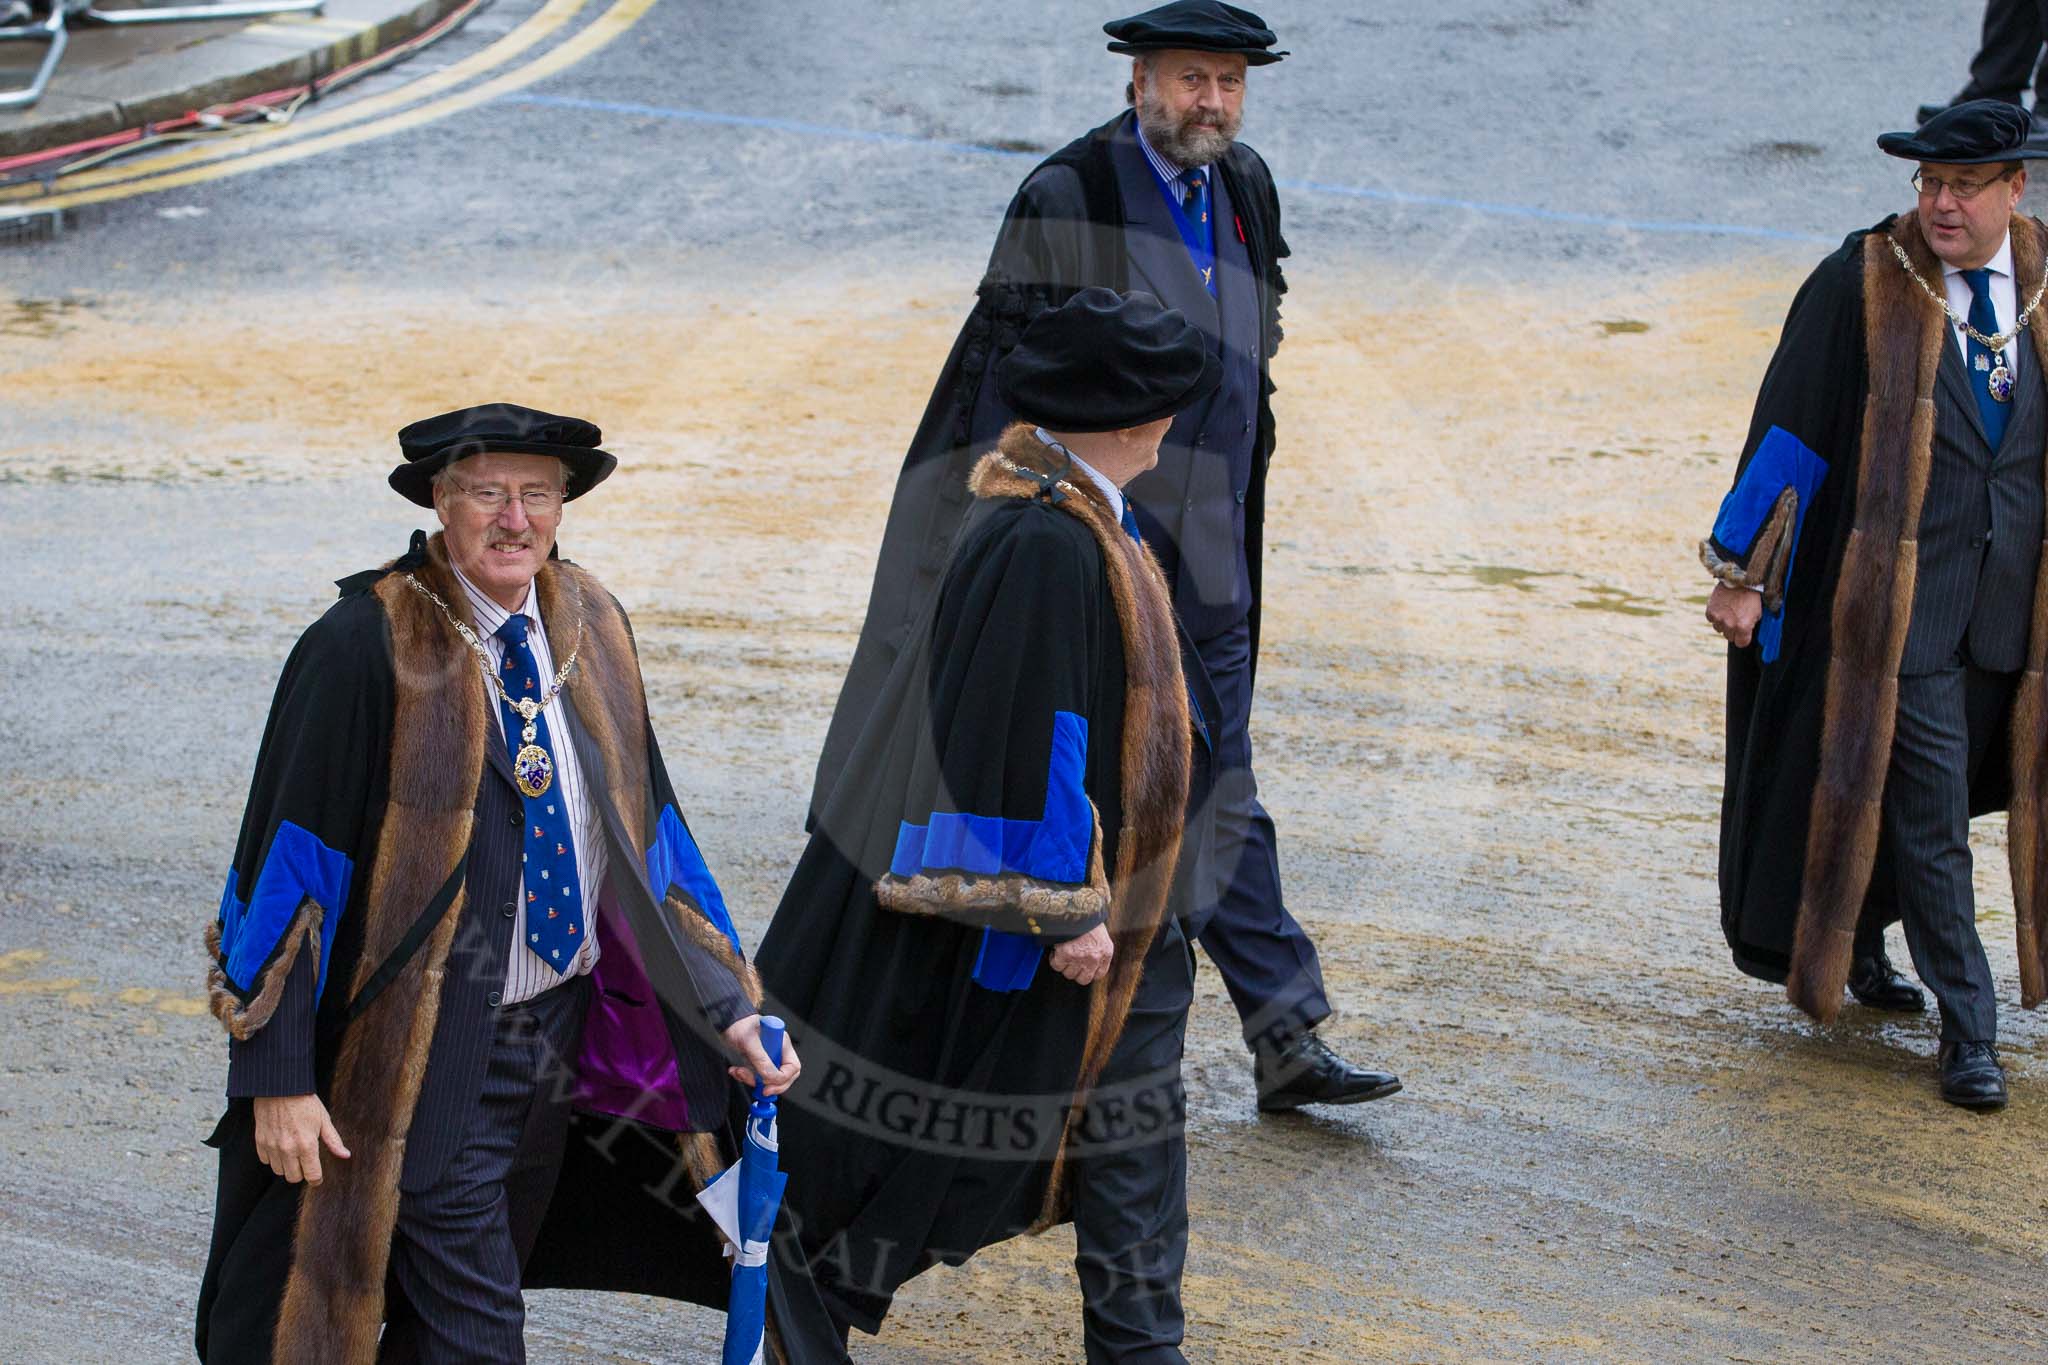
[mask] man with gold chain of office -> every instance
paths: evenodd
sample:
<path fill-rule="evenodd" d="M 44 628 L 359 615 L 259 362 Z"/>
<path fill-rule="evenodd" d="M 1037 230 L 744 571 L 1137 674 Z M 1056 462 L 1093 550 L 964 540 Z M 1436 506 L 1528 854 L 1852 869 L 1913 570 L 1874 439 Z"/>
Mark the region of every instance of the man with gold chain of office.
<path fill-rule="evenodd" d="M 1824 1021 L 1835 1017 L 1846 991 L 1865 1007 L 1917 1013 L 1924 1000 L 1886 956 L 1884 928 L 1899 919 L 1915 969 L 1940 1007 L 1939 1093 L 1957 1106 L 1995 1110 L 2007 1097 L 1996 1050 L 1996 988 L 1976 924 L 1968 830 L 1971 815 L 2007 809 L 2022 1003 L 2031 1008 L 2048 995 L 2048 843 L 2040 814 L 2048 784 L 2042 662 L 2048 654 L 2048 585 L 2042 552 L 2048 407 L 2041 305 L 2048 272 L 2048 224 L 2015 212 L 2027 182 L 2029 117 L 2016 105 L 1980 100 L 1945 109 L 1916 132 L 1881 136 L 1881 150 L 1915 163 L 1916 209 L 1851 234 L 1798 291 L 1761 389 L 1736 481 L 1700 554 L 1716 579 L 1706 616 L 1730 644 L 1720 875 L 1723 927 L 1739 968 L 1786 985 L 1791 1002 Z"/>

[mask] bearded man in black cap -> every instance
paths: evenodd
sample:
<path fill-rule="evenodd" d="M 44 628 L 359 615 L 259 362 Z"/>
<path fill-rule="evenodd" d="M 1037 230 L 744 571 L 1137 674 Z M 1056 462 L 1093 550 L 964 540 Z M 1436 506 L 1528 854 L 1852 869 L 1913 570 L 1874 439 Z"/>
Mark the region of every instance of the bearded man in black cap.
<path fill-rule="evenodd" d="M 1196 816 L 1215 879 L 1192 925 L 1228 988 L 1254 1054 L 1261 1110 L 1378 1099 L 1401 1088 L 1395 1076 L 1347 1064 L 1313 1032 L 1330 1011 L 1316 948 L 1283 903 L 1274 824 L 1258 801 L 1249 730 L 1258 646 L 1265 479 L 1275 443 L 1268 366 L 1280 340 L 1281 259 L 1288 255 L 1272 176 L 1258 154 L 1237 141 L 1248 69 L 1284 58 L 1259 16 L 1216 0 L 1181 0 L 1106 26 L 1110 51 L 1133 58 L 1127 97 L 1134 106 L 1051 156 L 1027 177 L 1009 207 L 973 310 L 950 353 L 900 473 L 859 643 L 834 714 L 814 788 L 813 819 L 940 575 L 967 503 L 965 474 L 1015 415 L 992 376 L 1031 319 L 1086 286 L 1150 290 L 1200 328 L 1224 375 L 1213 396 L 1181 413 L 1161 445 L 1158 465 L 1129 488 L 1137 522 L 1165 570 L 1178 616 L 1199 657 L 1192 689 L 1219 772 L 1215 800 Z"/>
<path fill-rule="evenodd" d="M 563 509 L 615 468 L 595 425 L 506 404 L 452 412 L 405 428 L 392 488 L 436 512 L 444 529 L 382 568 L 341 580 L 341 599 L 299 639 L 279 682 L 218 918 L 209 928 L 211 1006 L 229 1034 L 228 1109 L 212 1138 L 221 1166 L 213 1240 L 198 1307 L 196 1349 L 204 1362 L 523 1361 L 521 1284 L 630 1289 L 724 1306 L 728 1280 L 714 1230 L 692 1202 L 650 1196 L 678 1184 L 679 1149 L 698 1176 L 713 1170 L 736 1079 L 762 1073 L 775 1093 L 796 1077 L 794 1052 L 773 1068 L 759 1044 L 758 988 L 718 891 L 683 820 L 651 729 L 631 632 L 622 609 L 593 576 L 553 555 Z"/>
<path fill-rule="evenodd" d="M 1207 787 L 1206 754 L 1197 759 L 1180 649 L 1165 579 L 1139 539 L 1122 489 L 1151 467 L 1174 416 L 1212 395 L 1222 370 L 1198 329 L 1148 295 L 1086 289 L 1029 325 L 994 377 L 1017 421 L 965 481 L 971 502 L 954 556 L 820 808 L 817 827 L 762 944 L 758 962 L 770 998 L 805 1038 L 811 1073 L 781 1108 L 781 1159 L 790 1174 L 770 1296 L 781 1341 L 794 1362 L 843 1359 L 848 1327 L 876 1332 L 898 1286 L 934 1263 L 958 1264 L 991 1243 L 1072 1218 L 1089 1362 L 1180 1362 L 1180 1288 L 1187 1234 L 1181 1057 L 1192 984 L 1184 879 L 1176 886 L 1186 809 Z"/>
<path fill-rule="evenodd" d="M 1900 918 L 1913 964 L 1940 1006 L 1940 1094 L 1954 1105 L 1995 1110 L 2007 1100 L 1996 1040 L 1996 990 L 1976 927 L 1967 823 L 1972 815 L 2007 809 L 2023 1005 L 2032 1009 L 2048 994 L 2048 727 L 2042 672 L 2048 653 L 2048 582 L 2042 552 L 2048 409 L 2040 319 L 2048 225 L 2015 212 L 2025 186 L 2029 116 L 2012 104 L 1979 100 L 1942 111 L 1915 132 L 1881 136 L 1883 151 L 1915 163 L 1916 210 L 1851 234 L 1797 293 L 1763 384 L 1735 482 L 1700 553 L 1715 580 L 1706 616 L 1730 644 L 1720 879 L 1723 927 L 1739 968 L 1785 985 L 1792 1003 L 1824 1022 L 1837 1016 L 1845 988 L 1866 1007 L 1918 1012 L 1922 994 L 1893 969 L 1883 946 L 1886 923 Z"/>

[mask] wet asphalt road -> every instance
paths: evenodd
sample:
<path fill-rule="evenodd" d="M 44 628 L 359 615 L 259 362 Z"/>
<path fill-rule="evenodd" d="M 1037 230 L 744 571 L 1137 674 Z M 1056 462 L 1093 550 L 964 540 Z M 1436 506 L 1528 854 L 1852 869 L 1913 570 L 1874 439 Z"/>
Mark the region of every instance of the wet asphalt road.
<path fill-rule="evenodd" d="M 2043 1030 L 2007 1009 L 2017 1104 L 1987 1124 L 1930 1098 L 1928 1028 L 1862 1017 L 1823 1036 L 1724 964 L 1712 920 L 1715 657 L 1693 628 L 1684 547 L 1724 480 L 1773 324 L 1804 266 L 1847 230 L 1907 204 L 1904 171 L 1871 141 L 1962 81 L 1975 14 L 1883 14 L 1849 3 L 1668 8 L 1585 2 L 1269 10 L 1293 58 L 1254 75 L 1245 133 L 1282 178 L 1295 288 L 1280 367 L 1285 434 L 1259 739 L 1294 902 L 1324 949 L 1345 1049 L 1404 1071 L 1409 1093 L 1365 1110 L 1259 1124 L 1226 1001 L 1206 974 L 1190 1047 L 1195 1228 L 1189 1353 L 1199 1359 L 1628 1360 L 2027 1358 L 2043 1350 Z M 435 402 L 535 392 L 619 427 L 642 466 L 574 542 L 635 612 L 665 750 L 750 941 L 797 855 L 800 797 L 859 612 L 880 511 L 874 478 L 818 488 L 816 457 L 878 476 L 892 467 L 1008 195 L 1032 156 L 1115 112 L 1122 76 L 1086 6 L 658 4 L 590 58 L 504 99 L 320 157 L 84 210 L 61 237 L 0 247 L 0 698 L 0 1217 L 0 1360 L 179 1360 L 211 1210 L 202 1136 L 218 1109 L 222 1046 L 199 1001 L 199 931 L 216 900 L 277 664 L 333 578 L 393 553 L 414 520 L 379 488 L 389 429 Z M 874 1360 L 1069 1359 L 1075 1310 L 1057 1235 L 912 1290 Z M 697 1360 L 717 1321 L 663 1306 L 546 1294 L 533 1309 L 536 1359 Z M 539 7 L 503 0 L 418 69 L 476 52 Z M 1995 847 L 1982 877 L 1993 963 L 2011 999 L 2010 927 Z M 1620 316 L 1646 320 L 1625 353 L 1585 329 Z M 1559 567 L 1582 536 L 1603 563 Z"/>

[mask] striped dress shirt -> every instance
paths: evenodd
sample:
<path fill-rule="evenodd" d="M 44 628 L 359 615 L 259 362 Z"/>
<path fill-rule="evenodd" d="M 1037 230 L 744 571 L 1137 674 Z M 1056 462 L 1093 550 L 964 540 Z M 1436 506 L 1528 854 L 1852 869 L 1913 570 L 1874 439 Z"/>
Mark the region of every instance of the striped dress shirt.
<path fill-rule="evenodd" d="M 595 805 L 589 799 L 566 718 L 566 687 L 542 708 L 550 738 L 556 790 L 566 804 L 585 915 L 583 944 L 571 973 L 564 975 L 529 949 L 524 934 L 513 934 L 502 1002 L 508 1005 L 531 999 L 550 987 L 591 971 L 600 957 L 597 897 L 591 889 L 602 889 L 607 868 L 607 852 Z M 504 642 L 494 634 L 512 614 L 487 596 L 456 569 L 456 575 L 465 593 L 475 629 L 492 656 L 494 669 L 503 667 Z M 543 688 L 551 685 L 556 668 L 532 584 L 519 611 L 528 619 L 528 641 Z M 503 709 L 494 686 L 487 688 L 501 743 L 505 742 Z M 525 905 L 523 880 L 518 903 Z"/>
<path fill-rule="evenodd" d="M 1184 203 L 1187 189 L 1186 180 L 1191 168 L 1179 168 L 1154 148 L 1146 137 L 1141 121 L 1134 121 L 1139 144 L 1150 167 L 1170 192 L 1175 203 Z"/>

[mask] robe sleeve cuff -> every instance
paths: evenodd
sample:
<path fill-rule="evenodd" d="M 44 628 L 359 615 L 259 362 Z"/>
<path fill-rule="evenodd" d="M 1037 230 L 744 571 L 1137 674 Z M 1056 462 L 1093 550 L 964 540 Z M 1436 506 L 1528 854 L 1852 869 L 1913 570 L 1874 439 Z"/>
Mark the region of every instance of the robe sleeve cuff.
<path fill-rule="evenodd" d="M 321 968 L 323 913 L 321 905 L 309 898 L 304 900 L 280 937 L 270 960 L 256 973 L 248 991 L 239 988 L 229 973 L 229 956 L 224 952 L 221 922 L 208 923 L 206 933 L 209 967 L 207 980 L 209 1008 L 233 1040 L 247 1041 L 263 1028 L 279 1010 L 300 955 L 307 952 Z"/>
<path fill-rule="evenodd" d="M 1786 487 L 1779 495 L 1771 511 L 1749 548 L 1746 559 L 1738 559 L 1712 535 L 1699 543 L 1700 563 L 1722 585 L 1759 590 L 1763 594 L 1765 610 L 1774 614 L 1781 609 L 1799 510 L 1799 497 L 1796 488 Z"/>
<path fill-rule="evenodd" d="M 1112 899 L 1102 861 L 1100 819 L 1089 802 L 1092 829 L 1084 882 L 1056 881 L 1005 869 L 990 873 L 940 868 L 888 873 L 875 882 L 876 899 L 885 908 L 899 913 L 942 918 L 970 927 L 990 929 L 1056 943 L 1084 934 L 1107 920 Z"/>
<path fill-rule="evenodd" d="M 1717 581 L 1731 587 L 1757 589 L 1763 594 L 1766 613 L 1775 618 L 1782 609 L 1805 514 L 1818 495 L 1828 472 L 1828 463 L 1795 434 L 1775 424 L 1764 433 L 1723 503 L 1710 536 L 1700 544 L 1700 562 Z M 1767 647 L 1766 658 L 1773 657 L 1776 649 Z"/>

